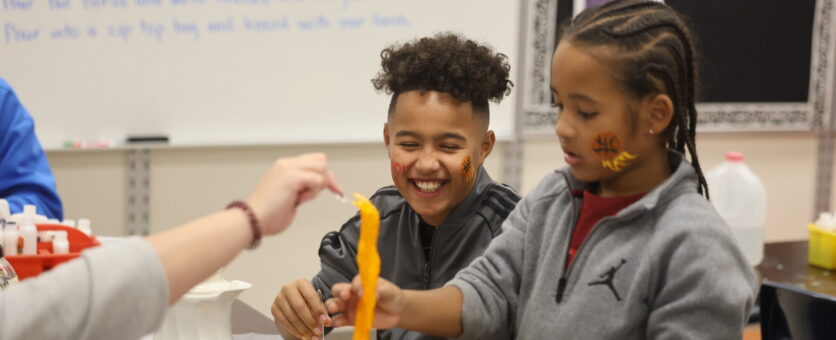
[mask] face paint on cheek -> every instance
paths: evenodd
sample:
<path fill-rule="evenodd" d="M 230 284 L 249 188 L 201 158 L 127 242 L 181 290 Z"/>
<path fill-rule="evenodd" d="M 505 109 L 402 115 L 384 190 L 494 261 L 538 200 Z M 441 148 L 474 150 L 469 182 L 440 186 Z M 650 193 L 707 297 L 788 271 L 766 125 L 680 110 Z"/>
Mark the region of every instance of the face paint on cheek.
<path fill-rule="evenodd" d="M 399 174 L 399 175 L 408 173 L 409 167 L 410 166 L 402 164 L 395 161 L 391 161 L 390 164 L 392 173 Z"/>
<path fill-rule="evenodd" d="M 391 172 L 394 174 L 403 175 L 401 174 L 406 174 L 409 168 L 409 166 L 395 161 L 395 159 L 399 159 L 400 153 L 401 152 L 395 152 L 394 154 L 390 156 L 390 164 Z"/>
<path fill-rule="evenodd" d="M 602 159 L 602 166 L 615 172 L 620 172 L 629 162 L 629 161 L 638 157 L 623 150 L 620 139 L 613 132 L 604 132 L 597 135 L 596 136 L 591 143 L 591 147 L 597 156 Z"/>
<path fill-rule="evenodd" d="M 470 156 L 465 156 L 465 157 L 462 162 L 462 174 L 464 175 L 468 182 L 472 182 L 475 177 L 475 169 L 473 166 Z"/>
<path fill-rule="evenodd" d="M 622 151 L 615 159 L 611 160 L 606 160 L 602 161 L 602 165 L 607 168 L 613 171 L 618 172 L 622 171 L 625 166 L 629 163 L 629 161 L 638 157 L 637 155 L 632 155 L 626 151 Z"/>
<path fill-rule="evenodd" d="M 608 132 L 604 132 L 595 136 L 590 145 L 597 156 L 603 160 L 611 160 L 617 157 L 622 150 L 621 140 L 614 133 Z"/>

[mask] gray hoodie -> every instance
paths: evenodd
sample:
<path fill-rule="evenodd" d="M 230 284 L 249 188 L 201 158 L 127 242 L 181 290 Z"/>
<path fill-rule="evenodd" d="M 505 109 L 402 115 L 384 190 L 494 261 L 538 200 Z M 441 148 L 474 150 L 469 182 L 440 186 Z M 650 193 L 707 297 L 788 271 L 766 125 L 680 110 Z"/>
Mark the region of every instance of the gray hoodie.
<path fill-rule="evenodd" d="M 754 274 L 736 245 L 729 229 L 707 200 L 696 192 L 697 178 L 693 168 L 680 153 L 669 152 L 673 175 L 642 198 L 613 216 L 601 219 L 590 233 L 567 270 L 564 266 L 569 240 L 580 212 L 580 198 L 572 194 L 572 189 L 582 189 L 588 185 L 575 179 L 567 167 L 548 175 L 518 205 L 503 225 L 504 232 L 493 241 L 485 253 L 448 283 L 459 288 L 464 295 L 461 339 L 740 339 L 753 302 L 756 288 Z"/>

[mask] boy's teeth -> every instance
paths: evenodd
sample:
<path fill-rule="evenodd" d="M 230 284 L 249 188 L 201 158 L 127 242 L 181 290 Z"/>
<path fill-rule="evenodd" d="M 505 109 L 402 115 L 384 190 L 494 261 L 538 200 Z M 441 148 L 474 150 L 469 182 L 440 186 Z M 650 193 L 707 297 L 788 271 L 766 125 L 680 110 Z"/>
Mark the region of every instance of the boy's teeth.
<path fill-rule="evenodd" d="M 427 192 L 432 192 L 437 191 L 440 187 L 440 183 L 438 182 L 422 182 L 416 181 L 415 183 L 418 188 L 422 191 Z"/>

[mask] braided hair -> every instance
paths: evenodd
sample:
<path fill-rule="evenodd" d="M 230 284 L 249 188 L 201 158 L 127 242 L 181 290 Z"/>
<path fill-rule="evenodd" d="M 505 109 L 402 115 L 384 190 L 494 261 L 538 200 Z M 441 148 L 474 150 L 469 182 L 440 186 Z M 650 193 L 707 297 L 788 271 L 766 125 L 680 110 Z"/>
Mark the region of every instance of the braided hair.
<path fill-rule="evenodd" d="M 604 57 L 612 66 L 615 80 L 626 94 L 635 98 L 642 98 L 653 93 L 666 93 L 674 104 L 674 113 L 670 125 L 662 133 L 667 147 L 685 154 L 687 149 L 698 177 L 698 192 L 709 198 L 706 181 L 696 151 L 696 135 L 697 113 L 695 105 L 697 93 L 697 68 L 693 35 L 681 15 L 668 6 L 659 2 L 644 0 L 619 0 L 585 10 L 568 25 L 562 29 L 561 40 L 567 40 L 578 46 L 604 46 L 612 48 L 617 52 Z"/>

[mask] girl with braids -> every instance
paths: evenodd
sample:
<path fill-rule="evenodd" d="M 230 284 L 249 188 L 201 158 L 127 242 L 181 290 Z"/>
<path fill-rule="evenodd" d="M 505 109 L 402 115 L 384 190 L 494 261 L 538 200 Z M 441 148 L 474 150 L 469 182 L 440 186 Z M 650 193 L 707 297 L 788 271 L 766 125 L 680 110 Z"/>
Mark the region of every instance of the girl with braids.
<path fill-rule="evenodd" d="M 654 1 L 624 0 L 585 10 L 566 28 L 552 59 L 551 85 L 559 116 L 556 130 L 568 167 L 547 175 L 518 205 L 503 225 L 504 232 L 492 242 L 488 249 L 442 288 L 424 292 L 405 290 L 386 282 L 381 283 L 375 321 L 380 328 L 399 327 L 445 336 L 472 339 L 550 339 L 740 339 L 754 300 L 754 274 L 735 244 L 729 229 L 707 201 L 708 193 L 695 151 L 695 110 L 696 75 L 692 37 L 681 17 L 668 6 Z M 353 285 L 344 284 L 333 287 L 335 299 L 328 301 L 329 312 L 346 312 L 337 319 L 337 325 L 351 324 L 360 283 L 356 279 Z"/>

